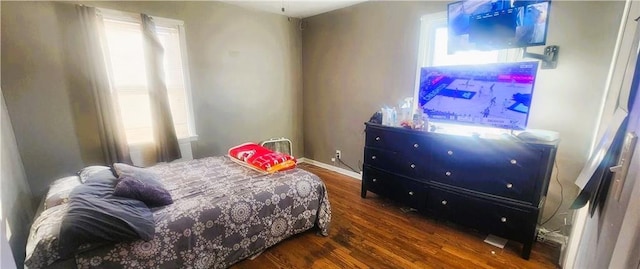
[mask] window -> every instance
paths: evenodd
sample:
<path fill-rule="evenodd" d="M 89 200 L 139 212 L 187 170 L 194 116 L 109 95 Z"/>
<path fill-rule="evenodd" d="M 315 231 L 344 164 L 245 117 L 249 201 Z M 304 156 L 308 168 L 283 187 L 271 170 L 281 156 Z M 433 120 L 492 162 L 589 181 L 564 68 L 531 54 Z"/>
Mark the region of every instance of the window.
<path fill-rule="evenodd" d="M 435 28 L 434 41 L 431 64 L 433 66 L 468 64 L 473 64 L 494 63 L 498 61 L 499 51 L 464 51 L 453 54 L 448 54 L 447 52 L 448 30 L 446 25 Z"/>
<path fill-rule="evenodd" d="M 150 105 L 146 74 L 142 34 L 142 28 L 139 15 L 128 14 L 107 10 L 101 10 L 103 20 L 105 51 L 107 67 L 118 101 L 127 140 L 130 145 L 153 142 Z M 169 98 L 170 107 L 176 133 L 178 139 L 190 139 L 196 137 L 194 125 L 187 70 L 183 22 L 179 21 L 154 17 L 157 35 L 164 49 L 164 76 Z"/>
<path fill-rule="evenodd" d="M 426 15 L 421 18 L 421 31 L 420 38 L 418 67 L 431 66 L 453 65 L 478 64 L 502 62 L 513 61 L 517 60 L 517 55 L 520 49 L 515 49 L 487 51 L 461 51 L 454 54 L 448 54 L 447 49 L 448 30 L 447 25 L 447 16 L 446 12 L 437 13 Z"/>
<path fill-rule="evenodd" d="M 414 92 L 414 99 L 417 105 L 417 98 L 420 75 L 420 68 L 428 66 L 458 65 L 473 64 L 480 64 L 515 61 L 519 59 L 518 53 L 521 53 L 520 49 L 511 49 L 488 51 L 460 51 L 453 54 L 448 54 L 447 47 L 448 32 L 447 23 L 447 16 L 446 11 L 422 16 L 421 21 L 421 28 L 415 91 Z"/>

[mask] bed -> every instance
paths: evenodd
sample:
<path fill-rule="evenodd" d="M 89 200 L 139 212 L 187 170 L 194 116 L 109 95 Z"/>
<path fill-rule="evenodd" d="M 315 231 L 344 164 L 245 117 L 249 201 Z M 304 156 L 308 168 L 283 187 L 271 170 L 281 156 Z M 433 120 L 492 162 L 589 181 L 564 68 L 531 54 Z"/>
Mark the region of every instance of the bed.
<path fill-rule="evenodd" d="M 325 185 L 316 175 L 298 168 L 277 173 L 265 174 L 243 166 L 233 161 L 227 155 L 176 163 L 162 163 L 147 169 L 156 173 L 173 198 L 173 204 L 152 209 L 155 231 L 150 241 L 139 240 L 99 245 L 85 245 L 71 259 L 62 259 L 57 251 L 57 246 L 60 223 L 69 207 L 65 195 L 76 183 L 72 177 L 59 181 L 56 188 L 63 190 L 48 196 L 43 204 L 45 209 L 34 220 L 28 240 L 25 267 L 30 268 L 225 268 L 239 261 L 257 254 L 293 235 L 315 228 L 320 235 L 327 236 L 331 217 L 331 210 Z"/>

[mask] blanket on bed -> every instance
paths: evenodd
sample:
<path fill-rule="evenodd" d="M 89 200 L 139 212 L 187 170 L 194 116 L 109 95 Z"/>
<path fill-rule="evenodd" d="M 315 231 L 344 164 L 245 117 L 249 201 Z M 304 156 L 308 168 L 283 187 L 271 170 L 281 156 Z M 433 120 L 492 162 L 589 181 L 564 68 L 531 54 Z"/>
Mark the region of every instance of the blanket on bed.
<path fill-rule="evenodd" d="M 269 173 L 272 173 L 292 169 L 296 167 L 296 159 L 287 154 L 273 151 L 269 149 L 254 143 L 245 143 L 231 148 L 228 152 L 229 156 L 255 169 Z"/>
<path fill-rule="evenodd" d="M 155 232 L 153 239 L 146 241 L 141 240 L 112 244 L 79 253 L 75 256 L 77 268 L 225 268 L 245 258 L 255 254 L 291 236 L 317 226 L 322 235 L 327 235 L 331 218 L 331 211 L 325 185 L 316 175 L 300 169 L 295 169 L 273 174 L 263 174 L 235 163 L 227 156 L 198 159 L 186 162 L 162 164 L 149 168 L 160 175 L 162 182 L 174 199 L 174 203 L 164 207 L 154 208 Z M 63 204 L 45 210 L 34 222 L 28 241 L 26 267 L 31 268 L 45 268 L 58 259 L 54 250 L 57 246 L 57 222 L 64 215 L 67 205 Z"/>

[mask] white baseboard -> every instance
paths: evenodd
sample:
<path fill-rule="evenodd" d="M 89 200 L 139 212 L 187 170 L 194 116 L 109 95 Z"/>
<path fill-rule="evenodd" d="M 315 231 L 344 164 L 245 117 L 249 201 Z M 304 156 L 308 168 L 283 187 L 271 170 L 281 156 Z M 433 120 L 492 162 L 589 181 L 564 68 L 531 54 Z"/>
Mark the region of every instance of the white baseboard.
<path fill-rule="evenodd" d="M 359 173 L 358 173 L 338 167 L 324 163 L 310 159 L 306 158 L 299 158 L 297 163 L 308 163 L 319 167 L 339 173 L 356 179 L 361 180 L 363 176 Z"/>

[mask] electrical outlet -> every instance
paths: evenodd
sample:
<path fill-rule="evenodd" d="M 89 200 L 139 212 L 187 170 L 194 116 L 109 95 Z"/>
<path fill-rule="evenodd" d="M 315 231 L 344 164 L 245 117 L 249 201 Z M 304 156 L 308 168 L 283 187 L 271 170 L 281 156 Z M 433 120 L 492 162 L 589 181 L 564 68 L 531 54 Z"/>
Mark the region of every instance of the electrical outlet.
<path fill-rule="evenodd" d="M 536 241 L 541 242 L 545 242 L 546 240 L 545 235 L 541 232 L 539 231 L 536 235 Z"/>
<path fill-rule="evenodd" d="M 335 158 L 337 159 L 341 159 L 341 152 L 340 150 L 336 150 L 335 154 Z"/>
<path fill-rule="evenodd" d="M 536 241 L 541 242 L 552 242 L 556 243 L 560 245 L 563 245 L 567 243 L 568 237 L 562 234 L 557 231 L 550 231 L 545 228 L 541 227 L 538 231 L 536 237 Z"/>
<path fill-rule="evenodd" d="M 547 236 L 550 231 L 545 228 L 541 227 L 539 228 L 538 229 L 536 235 L 536 241 L 540 242 L 544 242 L 548 240 Z"/>

